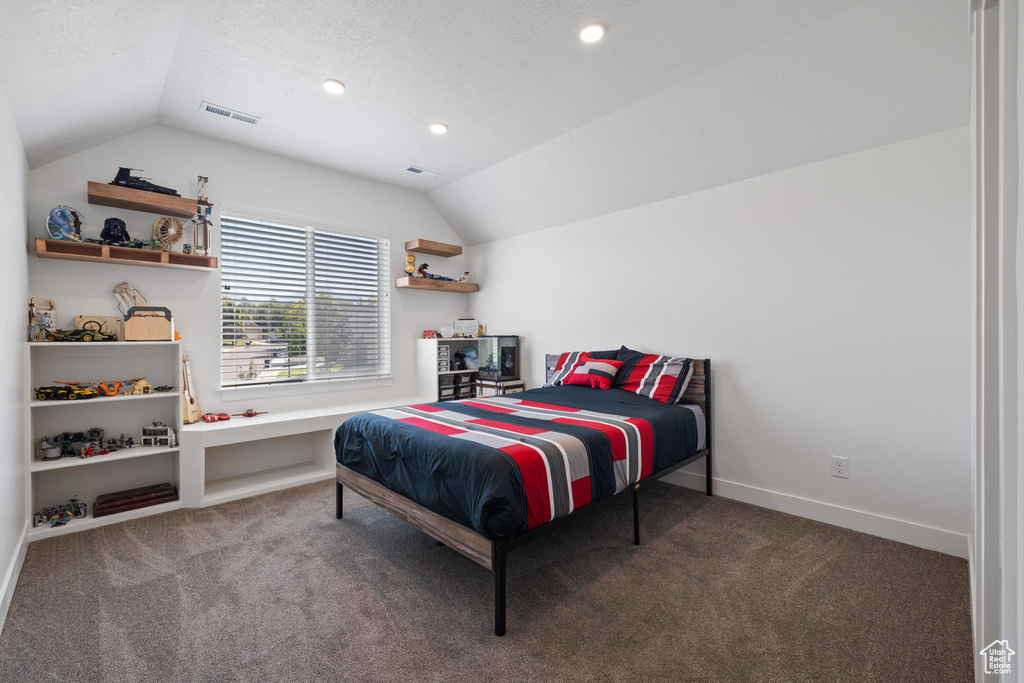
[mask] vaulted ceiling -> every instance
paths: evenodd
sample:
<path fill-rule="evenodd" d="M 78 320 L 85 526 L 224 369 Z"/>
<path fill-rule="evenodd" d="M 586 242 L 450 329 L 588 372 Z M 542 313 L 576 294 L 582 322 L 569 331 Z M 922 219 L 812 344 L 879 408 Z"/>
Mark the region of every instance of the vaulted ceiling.
<path fill-rule="evenodd" d="M 970 75 L 965 3 L 957 0 L 445 0 L 162 0 L 4 0 L 0 5 L 0 79 L 9 99 L 33 168 L 154 122 L 426 192 L 467 242 L 474 243 L 645 202 L 787 165 L 967 123 Z M 808 144 L 787 155 L 775 149 L 752 149 L 756 162 L 724 169 L 713 148 L 729 127 L 751 123 L 736 111 L 756 112 L 758 119 L 780 117 L 784 135 L 772 135 L 770 126 L 754 127 L 787 150 L 792 127 L 806 125 L 799 111 L 827 119 L 811 126 Z M 619 189 L 594 204 L 592 164 L 603 156 L 601 176 L 613 179 Z M 256 127 L 201 110 L 204 101 L 261 118 Z M 580 28 L 593 21 L 609 27 L 605 40 L 591 46 L 577 40 Z M 329 95 L 320 85 L 328 77 L 348 85 L 343 95 Z M 556 181 L 575 165 L 578 172 L 564 197 Z M 696 181 L 694 158 L 680 158 L 680 152 L 692 153 L 711 170 Z M 404 170 L 411 164 L 442 173 L 435 179 Z M 440 121 L 451 127 L 446 135 L 431 135 L 427 125 Z M 614 168 L 625 163 L 630 175 L 625 190 Z M 635 163 L 635 149 L 654 156 L 654 163 Z M 522 213 L 523 200 L 533 201 L 532 213 Z M 709 75 L 726 84 L 708 89 Z M 777 92 L 789 98 L 776 109 Z M 778 46 L 804 45 L 794 52 Z"/>

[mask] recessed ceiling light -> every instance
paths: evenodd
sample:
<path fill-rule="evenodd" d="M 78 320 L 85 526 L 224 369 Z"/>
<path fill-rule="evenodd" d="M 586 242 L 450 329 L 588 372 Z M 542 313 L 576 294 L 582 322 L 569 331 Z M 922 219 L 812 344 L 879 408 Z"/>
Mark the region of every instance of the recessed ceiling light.
<path fill-rule="evenodd" d="M 433 133 L 438 135 L 443 134 L 448 130 L 448 126 L 443 123 L 435 123 L 430 125 L 429 130 Z"/>
<path fill-rule="evenodd" d="M 344 92 L 346 86 L 341 81 L 334 79 L 328 79 L 323 82 L 323 86 L 326 91 L 332 94 L 340 94 Z"/>
<path fill-rule="evenodd" d="M 599 41 L 604 36 L 605 28 L 600 24 L 591 24 L 583 29 L 580 34 L 580 38 L 583 42 L 592 43 Z"/>

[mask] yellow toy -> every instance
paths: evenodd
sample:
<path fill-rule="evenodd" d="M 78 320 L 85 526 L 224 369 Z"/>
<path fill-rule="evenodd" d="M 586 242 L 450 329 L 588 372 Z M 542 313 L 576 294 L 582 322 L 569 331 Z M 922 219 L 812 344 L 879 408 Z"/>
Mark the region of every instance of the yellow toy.
<path fill-rule="evenodd" d="M 415 264 L 416 256 L 411 252 L 407 252 L 407 264 L 405 268 L 405 272 L 410 276 L 415 276 L 416 268 Z"/>

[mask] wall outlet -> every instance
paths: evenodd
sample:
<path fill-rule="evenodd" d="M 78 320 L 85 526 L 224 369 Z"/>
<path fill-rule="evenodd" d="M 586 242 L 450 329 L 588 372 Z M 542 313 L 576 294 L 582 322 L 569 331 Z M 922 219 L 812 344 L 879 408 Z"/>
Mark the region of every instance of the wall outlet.
<path fill-rule="evenodd" d="M 832 456 L 831 460 L 832 466 L 832 476 L 847 479 L 849 478 L 849 459 L 846 457 Z"/>

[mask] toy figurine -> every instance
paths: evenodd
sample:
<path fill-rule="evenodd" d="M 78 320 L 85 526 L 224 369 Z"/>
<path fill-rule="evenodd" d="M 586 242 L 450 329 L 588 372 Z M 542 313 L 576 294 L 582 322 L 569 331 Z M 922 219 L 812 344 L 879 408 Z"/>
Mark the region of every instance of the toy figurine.
<path fill-rule="evenodd" d="M 415 276 L 416 271 L 415 260 L 415 255 L 411 252 L 407 252 L 405 271 L 409 276 Z"/>
<path fill-rule="evenodd" d="M 258 415 L 267 414 L 268 411 L 257 412 L 253 409 L 249 408 L 244 410 L 242 414 L 234 414 L 234 416 L 250 417 L 254 417 Z"/>
<path fill-rule="evenodd" d="M 419 277 L 444 281 L 457 281 L 452 278 L 433 274 L 428 271 L 429 265 L 426 263 L 422 263 L 417 272 Z M 462 278 L 463 280 L 468 277 L 469 273 L 467 270 Z"/>
<path fill-rule="evenodd" d="M 125 448 L 134 448 L 136 444 L 135 443 L 133 438 L 132 437 L 128 437 L 125 441 Z"/>

